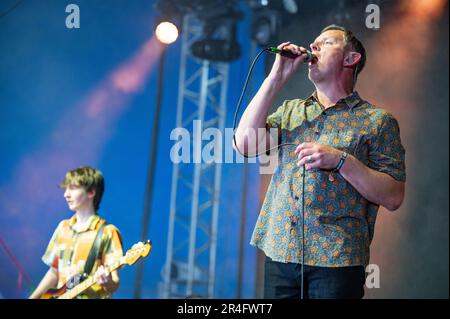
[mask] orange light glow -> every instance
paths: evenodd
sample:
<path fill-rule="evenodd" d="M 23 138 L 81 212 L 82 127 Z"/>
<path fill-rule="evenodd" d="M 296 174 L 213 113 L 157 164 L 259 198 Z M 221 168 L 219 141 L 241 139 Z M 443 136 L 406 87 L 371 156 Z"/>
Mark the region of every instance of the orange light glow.
<path fill-rule="evenodd" d="M 424 19 L 434 19 L 440 17 L 444 13 L 448 0 L 411 0 L 409 1 L 405 1 L 404 3 L 406 11 L 415 16 Z"/>

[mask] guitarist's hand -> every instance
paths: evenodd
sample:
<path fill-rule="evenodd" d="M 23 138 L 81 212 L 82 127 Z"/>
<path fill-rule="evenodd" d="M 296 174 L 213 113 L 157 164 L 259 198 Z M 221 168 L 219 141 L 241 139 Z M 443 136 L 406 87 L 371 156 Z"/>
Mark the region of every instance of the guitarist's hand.
<path fill-rule="evenodd" d="M 113 280 L 111 274 L 108 270 L 107 268 L 102 265 L 100 266 L 99 266 L 95 274 L 96 281 L 108 290 L 107 288 L 113 284 Z"/>

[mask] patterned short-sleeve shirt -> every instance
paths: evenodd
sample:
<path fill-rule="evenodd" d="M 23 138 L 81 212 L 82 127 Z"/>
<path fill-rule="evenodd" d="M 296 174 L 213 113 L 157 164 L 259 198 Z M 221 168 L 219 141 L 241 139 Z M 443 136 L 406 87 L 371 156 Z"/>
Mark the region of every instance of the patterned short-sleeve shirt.
<path fill-rule="evenodd" d="M 333 267 L 365 265 L 369 263 L 369 247 L 373 237 L 376 217 L 379 206 L 367 200 L 349 183 L 341 175 L 320 169 L 305 171 L 304 195 L 303 188 L 302 167 L 298 167 L 295 146 L 283 146 L 278 151 L 278 166 L 273 175 L 252 236 L 251 243 L 261 249 L 269 257 L 275 261 L 301 263 L 302 249 L 302 229 L 305 233 L 304 264 L 314 266 Z M 398 181 L 405 182 L 405 151 L 401 142 L 398 123 L 391 114 L 363 100 L 355 92 L 340 100 L 332 107 L 325 109 L 318 101 L 315 93 L 305 100 L 298 99 L 286 101 L 276 111 L 267 118 L 267 126 L 279 128 L 281 132 L 281 143 L 293 143 L 312 142 L 328 145 L 351 154 L 364 164 L 377 171 L 388 174 Z M 304 199 L 304 228 L 302 224 L 302 213 Z"/>
<path fill-rule="evenodd" d="M 58 275 L 58 288 L 62 287 L 66 282 L 74 276 L 82 273 L 92 245 L 98 230 L 106 221 L 96 214 L 91 217 L 90 221 L 86 227 L 82 229 L 75 229 L 76 219 L 76 214 L 69 219 L 61 221 L 55 231 L 42 258 L 43 262 L 49 266 L 57 269 Z M 94 274 L 100 265 L 109 265 L 118 260 L 123 256 L 122 241 L 119 231 L 113 224 L 107 224 L 103 229 L 101 248 L 99 255 L 93 266 L 90 274 Z M 111 295 L 98 284 L 92 286 L 77 298 L 107 298 Z"/>

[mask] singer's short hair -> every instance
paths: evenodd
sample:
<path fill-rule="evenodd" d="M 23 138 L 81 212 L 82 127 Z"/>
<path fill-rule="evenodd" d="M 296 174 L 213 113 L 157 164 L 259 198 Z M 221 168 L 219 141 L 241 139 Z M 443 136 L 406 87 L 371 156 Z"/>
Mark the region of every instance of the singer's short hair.
<path fill-rule="evenodd" d="M 66 188 L 70 185 L 79 187 L 83 187 L 86 191 L 90 191 L 95 190 L 95 195 L 93 201 L 94 208 L 96 212 L 98 211 L 104 190 L 104 178 L 101 171 L 88 166 L 85 166 L 68 171 L 65 176 L 63 182 L 58 186 L 61 188 Z"/>
<path fill-rule="evenodd" d="M 344 32 L 344 40 L 346 45 L 346 49 L 349 50 L 355 51 L 361 54 L 361 58 L 360 62 L 356 65 L 355 72 L 356 70 L 355 78 L 355 82 L 359 74 L 363 69 L 365 65 L 366 59 L 366 53 L 365 49 L 363 45 L 350 30 L 338 25 L 333 24 L 324 28 L 321 33 L 331 30 L 338 30 Z"/>

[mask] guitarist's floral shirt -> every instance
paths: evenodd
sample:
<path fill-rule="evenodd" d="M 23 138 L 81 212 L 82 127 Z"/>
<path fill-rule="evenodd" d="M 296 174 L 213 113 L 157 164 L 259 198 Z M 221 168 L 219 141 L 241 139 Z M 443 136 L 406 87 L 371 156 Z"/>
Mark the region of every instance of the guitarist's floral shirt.
<path fill-rule="evenodd" d="M 92 216 L 90 221 L 85 228 L 79 229 L 75 229 L 76 219 L 76 214 L 69 219 L 61 221 L 53 234 L 46 251 L 42 259 L 44 263 L 58 270 L 58 288 L 62 287 L 68 281 L 75 276 L 83 272 L 86 261 L 98 230 L 106 221 L 96 214 Z M 109 265 L 118 260 L 123 256 L 122 241 L 119 231 L 113 224 L 106 224 L 102 231 L 103 232 L 100 252 L 93 266 L 90 274 L 94 274 L 100 265 Z M 103 289 L 100 285 L 95 284 L 77 298 L 106 298 L 110 297 L 109 293 Z"/>
<path fill-rule="evenodd" d="M 335 267 L 365 265 L 369 263 L 369 247 L 373 237 L 376 217 L 379 206 L 367 200 L 349 183 L 341 175 L 320 169 L 306 171 L 303 186 L 302 167 L 297 166 L 297 157 L 294 153 L 296 146 L 289 145 L 280 148 L 278 155 L 278 167 L 274 173 L 254 230 L 251 243 L 259 248 L 274 261 L 283 262 L 301 263 L 302 231 L 302 200 L 304 200 L 305 264 L 313 266 Z M 405 151 L 401 143 L 398 123 L 391 114 L 363 100 L 355 92 L 340 100 L 332 107 L 326 109 L 318 102 L 315 93 L 305 100 L 288 100 L 266 119 L 268 127 L 279 128 L 282 143 L 293 143 L 297 146 L 303 142 L 312 142 L 328 145 L 347 152 L 372 169 L 389 175 L 398 181 L 405 182 Z"/>

